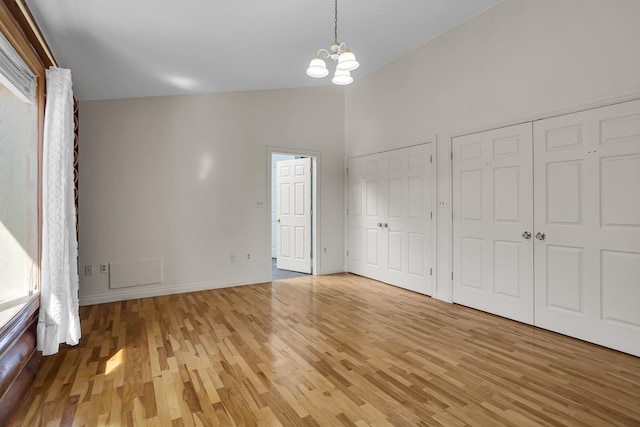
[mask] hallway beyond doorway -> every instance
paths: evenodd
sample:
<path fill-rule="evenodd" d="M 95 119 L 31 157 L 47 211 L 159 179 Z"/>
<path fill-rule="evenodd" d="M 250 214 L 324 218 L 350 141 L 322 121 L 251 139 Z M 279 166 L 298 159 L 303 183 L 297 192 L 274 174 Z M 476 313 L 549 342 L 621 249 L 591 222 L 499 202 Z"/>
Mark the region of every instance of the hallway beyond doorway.
<path fill-rule="evenodd" d="M 291 278 L 303 276 L 308 276 L 309 274 L 292 271 L 284 270 L 277 268 L 277 259 L 272 257 L 272 280 L 278 280 Z"/>

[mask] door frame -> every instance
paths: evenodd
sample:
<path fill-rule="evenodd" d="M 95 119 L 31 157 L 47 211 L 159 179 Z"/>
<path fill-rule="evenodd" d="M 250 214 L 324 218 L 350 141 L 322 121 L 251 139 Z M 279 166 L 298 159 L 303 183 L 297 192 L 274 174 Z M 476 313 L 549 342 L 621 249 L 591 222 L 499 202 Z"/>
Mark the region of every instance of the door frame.
<path fill-rule="evenodd" d="M 313 255 L 311 259 L 311 275 L 320 275 L 320 260 L 318 248 L 321 248 L 320 239 L 320 235 L 318 227 L 319 222 L 318 217 L 320 214 L 319 203 L 320 185 L 319 181 L 321 167 L 320 152 L 309 150 L 287 147 L 267 146 L 267 198 L 265 218 L 269 237 L 265 245 L 265 255 L 268 260 L 266 276 L 270 282 L 272 279 L 272 268 L 271 264 L 272 254 L 272 197 L 272 170 L 273 166 L 272 161 L 273 154 L 279 154 L 310 157 L 313 172 L 311 185 L 312 191 L 311 243 L 311 250 Z"/>

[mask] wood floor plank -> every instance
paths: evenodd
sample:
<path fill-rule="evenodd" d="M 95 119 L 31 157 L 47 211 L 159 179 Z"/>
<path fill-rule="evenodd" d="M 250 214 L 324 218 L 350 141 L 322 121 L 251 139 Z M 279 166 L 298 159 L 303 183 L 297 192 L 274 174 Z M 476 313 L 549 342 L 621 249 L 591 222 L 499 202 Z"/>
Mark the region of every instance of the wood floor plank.
<path fill-rule="evenodd" d="M 77 347 L 64 347 L 59 354 L 45 358 L 34 384 L 14 420 L 15 426 L 340 426 L 610 426 L 640 426 L 640 358 L 634 357 L 471 309 L 442 302 L 358 276 L 341 274 L 326 276 L 305 276 L 263 284 L 81 307 L 82 341 Z"/>

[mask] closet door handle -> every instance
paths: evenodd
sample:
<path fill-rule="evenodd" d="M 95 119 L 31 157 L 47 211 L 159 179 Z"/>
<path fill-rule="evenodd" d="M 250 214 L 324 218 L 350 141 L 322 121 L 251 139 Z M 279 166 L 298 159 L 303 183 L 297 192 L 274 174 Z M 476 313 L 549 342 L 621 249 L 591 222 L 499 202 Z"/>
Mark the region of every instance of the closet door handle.
<path fill-rule="evenodd" d="M 535 238 L 541 241 L 545 240 L 546 236 L 545 237 L 545 233 L 539 232 L 537 234 L 536 232 Z"/>
<path fill-rule="evenodd" d="M 380 223 L 377 223 L 377 226 L 381 228 L 383 227 L 383 223 L 382 222 L 378 222 Z"/>
<path fill-rule="evenodd" d="M 388 228 L 388 223 L 384 223 L 384 227 L 387 228 Z"/>
<path fill-rule="evenodd" d="M 531 239 L 532 235 L 531 232 L 525 231 L 522 233 L 522 237 L 527 240 Z"/>

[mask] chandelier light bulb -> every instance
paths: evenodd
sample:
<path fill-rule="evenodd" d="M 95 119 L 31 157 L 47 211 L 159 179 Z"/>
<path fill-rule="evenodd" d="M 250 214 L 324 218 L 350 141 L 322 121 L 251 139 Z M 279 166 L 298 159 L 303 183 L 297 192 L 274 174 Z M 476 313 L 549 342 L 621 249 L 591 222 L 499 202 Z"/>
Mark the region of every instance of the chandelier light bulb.
<path fill-rule="evenodd" d="M 337 85 L 347 85 L 352 83 L 353 79 L 350 74 L 351 73 L 347 70 L 342 70 L 337 68 L 333 77 L 332 82 L 333 83 Z"/>
<path fill-rule="evenodd" d="M 317 55 L 310 63 L 309 67 L 306 72 L 308 76 L 315 78 L 322 78 L 328 76 L 329 72 L 324 61 Z"/>
<path fill-rule="evenodd" d="M 340 55 L 338 60 L 337 69 L 343 70 L 352 71 L 358 68 L 359 64 L 355 57 L 353 53 L 346 48 L 345 51 Z"/>

